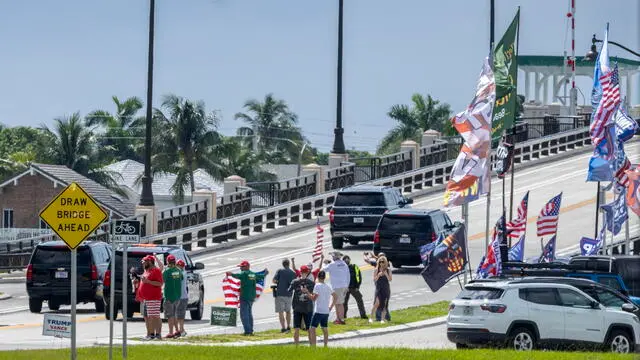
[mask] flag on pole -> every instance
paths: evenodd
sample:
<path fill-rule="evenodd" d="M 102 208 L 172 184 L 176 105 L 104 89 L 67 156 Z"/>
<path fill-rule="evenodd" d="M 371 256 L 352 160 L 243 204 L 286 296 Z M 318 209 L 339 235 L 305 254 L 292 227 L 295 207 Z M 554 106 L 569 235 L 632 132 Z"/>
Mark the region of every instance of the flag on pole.
<path fill-rule="evenodd" d="M 555 235 L 557 231 L 557 227 L 558 223 L 559 215 L 561 205 L 562 193 L 551 199 L 542 209 L 538 217 L 537 222 L 537 236 L 541 237 L 547 235 Z"/>
<path fill-rule="evenodd" d="M 556 240 L 556 236 L 554 233 L 554 235 L 547 243 L 544 247 L 540 259 L 540 263 L 544 262 L 549 263 L 553 262 L 555 260 Z"/>
<path fill-rule="evenodd" d="M 626 174 L 629 180 L 628 187 L 626 190 L 626 204 L 636 215 L 640 216 L 640 167 L 636 164 L 631 167 L 630 170 L 626 171 Z"/>
<path fill-rule="evenodd" d="M 323 252 L 323 236 L 324 230 L 320 224 L 319 219 L 318 217 L 316 224 L 316 243 L 313 250 L 312 257 L 312 262 L 314 262 L 319 261 Z"/>
<path fill-rule="evenodd" d="M 586 181 L 596 182 L 597 181 L 614 181 L 615 165 L 613 160 L 615 156 L 616 146 L 615 126 L 608 126 L 604 131 L 604 136 L 600 142 L 595 146 L 593 154 L 589 161 L 587 178 Z"/>
<path fill-rule="evenodd" d="M 622 106 L 620 106 L 614 115 L 614 120 L 616 128 L 616 134 L 619 141 L 625 142 L 632 138 L 635 134 L 638 128 L 638 124 L 634 119 L 630 117 Z M 629 94 L 626 95 L 629 96 Z"/>
<path fill-rule="evenodd" d="M 496 90 L 494 77 L 488 58 L 485 58 L 474 98 L 466 110 L 457 114 L 452 120 L 453 125 L 464 140 L 461 150 L 453 166 L 449 181 L 448 181 L 444 197 L 444 207 L 461 205 L 476 200 L 479 196 L 488 192 L 490 187 L 490 162 L 492 119 L 493 107 L 496 96 Z"/>
<path fill-rule="evenodd" d="M 517 261 L 522 262 L 524 258 L 524 254 L 525 238 L 524 233 L 517 243 L 512 246 L 509 251 L 508 256 L 509 261 Z"/>
<path fill-rule="evenodd" d="M 521 201 L 517 209 L 516 217 L 506 224 L 507 232 L 507 237 L 517 239 L 523 237 L 526 233 L 527 216 L 528 204 L 529 190 L 527 192 Z"/>
<path fill-rule="evenodd" d="M 465 225 L 460 225 L 455 232 L 445 237 L 435 246 L 428 251 L 425 267 L 421 273 L 422 277 L 433 292 L 436 292 L 452 278 L 457 275 L 465 269 L 467 263 L 466 238 Z"/>
<path fill-rule="evenodd" d="M 241 281 L 231 276 L 224 276 L 222 283 L 223 292 L 225 300 L 225 307 L 239 307 L 240 303 L 239 296 L 240 298 L 240 285 Z M 264 288 L 264 278 L 261 280 L 256 281 L 256 301 L 263 292 Z M 256 273 L 257 274 L 264 274 L 264 271 Z"/>
<path fill-rule="evenodd" d="M 598 76 L 598 84 L 593 83 L 601 88 L 601 96 L 593 114 L 590 129 L 590 133 L 593 145 L 596 146 L 604 139 L 604 131 L 612 122 L 612 117 L 621 101 L 617 63 L 612 70 L 609 63 L 608 44 L 608 34 L 609 26 L 607 23 L 602 47 L 596 62 L 597 71 L 593 74 Z M 593 100 L 593 91 L 592 93 L 592 102 Z"/>
<path fill-rule="evenodd" d="M 616 197 L 612 203 L 601 205 L 601 207 L 604 213 L 605 222 L 607 225 L 607 230 L 611 232 L 616 235 L 620 232 L 624 223 L 628 218 L 627 206 L 625 203 L 625 191 L 623 188 L 620 193 L 616 194 Z"/>
<path fill-rule="evenodd" d="M 496 99 L 493 111 L 493 118 L 492 122 L 493 134 L 493 139 L 498 139 L 502 136 L 506 129 L 510 129 L 514 124 L 517 113 L 517 83 L 518 74 L 517 57 L 520 9 L 516 14 L 500 41 L 496 44 L 493 59 L 496 88 Z"/>
<path fill-rule="evenodd" d="M 481 260 L 476 273 L 476 278 L 486 278 L 496 276 L 500 276 L 502 273 L 502 259 L 500 249 L 500 244 L 503 238 L 501 235 L 501 228 L 503 221 L 503 217 L 501 217 L 494 227 L 493 237 L 487 249 L 486 254 Z"/>

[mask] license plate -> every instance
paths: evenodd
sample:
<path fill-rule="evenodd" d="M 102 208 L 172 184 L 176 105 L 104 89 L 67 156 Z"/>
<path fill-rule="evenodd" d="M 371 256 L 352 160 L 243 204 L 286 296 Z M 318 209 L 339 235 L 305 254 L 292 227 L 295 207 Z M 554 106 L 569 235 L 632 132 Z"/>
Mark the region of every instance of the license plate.
<path fill-rule="evenodd" d="M 353 222 L 356 223 L 364 223 L 364 218 L 360 217 L 355 217 L 354 219 L 353 217 Z"/>
<path fill-rule="evenodd" d="M 55 274 L 55 278 L 60 279 L 64 279 L 68 278 L 68 272 L 64 271 L 56 271 Z"/>
<path fill-rule="evenodd" d="M 468 306 L 463 308 L 463 314 L 466 316 L 472 316 L 473 314 L 473 308 Z"/>
<path fill-rule="evenodd" d="M 411 238 L 409 237 L 401 237 L 399 240 L 400 243 L 407 244 L 411 243 Z"/>

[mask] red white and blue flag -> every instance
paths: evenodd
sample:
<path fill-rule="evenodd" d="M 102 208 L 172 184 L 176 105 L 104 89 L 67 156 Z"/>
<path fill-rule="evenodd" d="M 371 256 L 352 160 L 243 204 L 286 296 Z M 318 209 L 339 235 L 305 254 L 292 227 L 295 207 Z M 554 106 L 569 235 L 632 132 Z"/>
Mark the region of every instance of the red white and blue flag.
<path fill-rule="evenodd" d="M 549 263 L 553 262 L 555 259 L 556 240 L 556 236 L 554 235 L 547 243 L 544 247 L 543 250 L 541 257 L 539 262 L 542 263 L 544 262 Z"/>
<path fill-rule="evenodd" d="M 540 213 L 537 220 L 537 236 L 541 237 L 547 235 L 555 235 L 557 231 L 557 227 L 559 218 L 559 214 L 561 205 L 562 193 L 551 199 L 543 208 Z"/>
<path fill-rule="evenodd" d="M 529 192 L 527 192 L 518 206 L 517 211 L 516 217 L 506 224 L 508 238 L 519 239 L 526 234 L 527 216 L 528 204 L 528 200 Z"/>
<path fill-rule="evenodd" d="M 502 275 L 502 261 L 500 249 L 500 244 L 503 238 L 500 228 L 505 220 L 501 217 L 494 228 L 493 236 L 492 240 L 487 249 L 486 254 L 481 260 L 476 272 L 476 278 L 486 278 L 498 276 Z"/>
<path fill-rule="evenodd" d="M 313 250 L 312 257 L 312 262 L 314 262 L 319 261 L 323 252 L 323 246 L 324 230 L 320 224 L 319 219 L 318 217 L 316 225 L 316 242 Z"/>
<path fill-rule="evenodd" d="M 240 303 L 240 287 L 241 281 L 231 276 L 224 276 L 222 284 L 223 292 L 225 299 L 225 307 L 239 307 Z M 264 278 L 261 280 L 256 281 L 256 301 L 264 291 Z M 265 273 L 263 272 L 255 273 L 260 275 Z"/>

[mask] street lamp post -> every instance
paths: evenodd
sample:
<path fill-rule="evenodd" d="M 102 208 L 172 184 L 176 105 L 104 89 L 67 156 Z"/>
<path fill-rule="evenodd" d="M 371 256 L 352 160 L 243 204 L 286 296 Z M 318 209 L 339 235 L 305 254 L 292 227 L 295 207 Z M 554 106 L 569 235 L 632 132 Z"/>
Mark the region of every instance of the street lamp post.
<path fill-rule="evenodd" d="M 598 57 L 598 53 L 599 54 L 597 50 L 596 43 L 602 43 L 603 41 L 604 40 L 597 39 L 595 33 L 592 38 L 592 44 L 589 52 L 586 54 L 584 59 L 590 61 L 594 60 Z M 614 41 L 608 40 L 608 44 L 611 44 L 616 46 L 636 56 L 640 57 L 640 53 L 634 51 L 625 46 Z"/>
<path fill-rule="evenodd" d="M 346 154 L 343 136 L 344 132 L 342 125 L 342 73 L 343 41 L 343 10 L 344 0 L 339 0 L 338 19 L 338 43 L 337 66 L 337 88 L 336 111 L 336 126 L 334 130 L 334 141 L 332 153 L 337 154 Z"/>
<path fill-rule="evenodd" d="M 141 180 L 142 182 L 142 192 L 140 198 L 139 205 L 144 206 L 155 206 L 152 189 L 151 160 L 152 115 L 152 100 L 153 78 L 153 64 L 154 42 L 154 20 L 155 0 L 150 0 L 149 21 L 148 60 L 148 75 L 146 109 L 145 149 L 144 167 L 144 174 Z"/>

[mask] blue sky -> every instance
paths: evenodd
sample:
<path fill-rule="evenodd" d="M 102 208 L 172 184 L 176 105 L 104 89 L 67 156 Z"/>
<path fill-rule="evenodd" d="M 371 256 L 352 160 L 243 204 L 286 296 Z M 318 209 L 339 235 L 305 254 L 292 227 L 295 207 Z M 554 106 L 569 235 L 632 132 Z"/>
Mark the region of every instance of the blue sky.
<path fill-rule="evenodd" d="M 157 0 L 154 105 L 159 106 L 161 95 L 169 93 L 205 101 L 209 110 L 219 110 L 223 117 L 221 132 L 231 135 L 240 124 L 232 118 L 248 98 L 263 98 L 268 91 L 285 100 L 299 116 L 301 126 L 314 145 L 325 151 L 331 149 L 335 119 L 335 80 L 337 32 L 337 0 Z M 95 109 L 112 110 L 111 95 L 146 97 L 146 75 L 148 0 L 59 0 L 3 1 L 0 7 L 0 90 L 0 122 L 12 126 L 50 124 L 53 118 L 79 111 L 83 114 Z M 344 80 L 343 113 L 346 147 L 373 151 L 380 139 L 395 123 L 385 115 L 390 106 L 397 103 L 408 103 L 413 92 L 427 93 L 452 105 L 454 112 L 463 109 L 471 99 L 483 56 L 487 55 L 489 32 L 489 0 L 345 0 Z M 568 0 L 496 0 L 496 42 L 521 5 L 520 54 L 559 55 L 571 45 L 566 21 Z M 611 23 L 610 39 L 640 50 L 640 2 L 627 0 L 577 0 L 576 48 L 579 56 L 587 52 L 593 32 L 601 37 L 606 21 Z M 579 79 L 578 84 L 588 95 L 590 80 Z M 612 47 L 611 56 L 630 56 Z"/>

